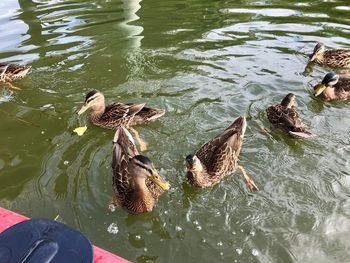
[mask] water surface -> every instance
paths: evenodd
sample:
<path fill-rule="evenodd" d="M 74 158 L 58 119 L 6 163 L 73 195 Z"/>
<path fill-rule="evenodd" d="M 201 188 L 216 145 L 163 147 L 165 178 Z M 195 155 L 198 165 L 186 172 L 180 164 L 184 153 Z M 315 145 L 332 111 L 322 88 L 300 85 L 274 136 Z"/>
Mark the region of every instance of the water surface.
<path fill-rule="evenodd" d="M 59 220 L 82 231 L 97 245 L 135 262 L 315 262 L 346 262 L 350 256 L 348 239 L 350 226 L 350 132 L 349 103 L 325 103 L 312 97 L 311 88 L 329 69 L 318 66 L 307 66 L 307 57 L 318 40 L 331 47 L 350 47 L 350 25 L 348 1 L 288 1 L 284 0 L 258 1 L 220 1 L 206 0 L 170 1 L 32 0 L 3 0 L 0 4 L 0 25 L 0 62 L 16 62 L 33 65 L 29 76 L 15 83 L 22 91 L 9 91 L 5 85 L 0 85 L 0 205 L 30 217 L 54 218 L 59 213 Z M 86 123 L 85 117 L 78 119 L 75 113 L 81 106 L 86 92 L 92 89 L 104 91 L 107 101 L 146 102 L 151 106 L 163 108 L 168 112 L 162 119 L 149 125 L 137 126 L 138 130 L 149 145 L 146 155 L 152 159 L 160 172 L 172 185 L 171 191 L 160 199 L 153 213 L 132 215 L 120 209 L 112 213 L 107 209 L 111 196 L 111 153 L 113 132 L 89 125 L 86 134 L 80 138 L 71 132 L 75 127 Z M 238 171 L 220 184 L 210 189 L 194 189 L 185 182 L 184 158 L 226 127 L 238 116 L 247 115 L 248 126 L 240 159 L 261 189 L 253 195 L 247 189 Z M 267 106 L 279 102 L 290 91 L 297 95 L 297 108 L 306 125 L 319 136 L 311 140 L 293 140 L 280 133 L 261 134 L 258 129 L 269 126 L 264 112 Z"/>

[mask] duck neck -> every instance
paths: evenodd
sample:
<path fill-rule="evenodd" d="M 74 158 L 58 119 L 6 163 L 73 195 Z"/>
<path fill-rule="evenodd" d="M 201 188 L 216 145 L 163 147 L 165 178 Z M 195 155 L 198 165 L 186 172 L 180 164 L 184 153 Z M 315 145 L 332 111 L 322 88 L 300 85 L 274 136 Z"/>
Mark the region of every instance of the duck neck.
<path fill-rule="evenodd" d="M 335 89 L 330 87 L 327 87 L 323 92 L 322 94 L 325 99 L 328 100 L 332 100 L 337 98 L 336 94 L 335 93 Z"/>
<path fill-rule="evenodd" d="M 199 172 L 200 171 L 192 171 L 191 170 L 187 172 L 187 177 L 191 184 L 198 187 L 204 187 L 209 186 L 213 184 L 212 179 L 208 173 L 204 170 Z"/>
<path fill-rule="evenodd" d="M 105 105 L 104 100 L 102 100 L 104 101 L 99 104 L 95 105 L 91 107 L 91 113 L 90 113 L 92 117 L 100 117 L 105 111 Z"/>
<path fill-rule="evenodd" d="M 315 61 L 315 62 L 320 64 L 324 62 L 324 54 L 323 53 L 321 54 L 317 54 L 314 61 Z"/>
<path fill-rule="evenodd" d="M 154 199 L 151 193 L 146 185 L 146 181 L 141 178 L 142 179 L 137 179 L 135 182 L 135 187 L 132 196 L 132 198 L 130 210 L 131 210 L 137 213 L 147 212 L 152 211 L 154 204 Z"/>

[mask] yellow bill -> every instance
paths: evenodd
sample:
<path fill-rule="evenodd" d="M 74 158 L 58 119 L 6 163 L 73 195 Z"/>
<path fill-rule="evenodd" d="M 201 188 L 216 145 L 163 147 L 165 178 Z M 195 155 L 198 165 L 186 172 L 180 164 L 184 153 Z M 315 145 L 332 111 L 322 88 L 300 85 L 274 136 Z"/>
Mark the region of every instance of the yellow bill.
<path fill-rule="evenodd" d="M 87 126 L 84 126 L 76 128 L 72 131 L 76 133 L 77 133 L 78 136 L 82 136 L 85 132 L 87 130 Z"/>
<path fill-rule="evenodd" d="M 162 178 L 160 177 L 158 173 L 154 172 L 153 172 L 151 176 L 148 178 L 155 183 L 164 190 L 166 191 L 170 189 L 170 184 Z"/>
<path fill-rule="evenodd" d="M 314 90 L 314 94 L 315 96 L 319 96 L 327 87 L 323 84 L 319 84 L 315 86 Z"/>

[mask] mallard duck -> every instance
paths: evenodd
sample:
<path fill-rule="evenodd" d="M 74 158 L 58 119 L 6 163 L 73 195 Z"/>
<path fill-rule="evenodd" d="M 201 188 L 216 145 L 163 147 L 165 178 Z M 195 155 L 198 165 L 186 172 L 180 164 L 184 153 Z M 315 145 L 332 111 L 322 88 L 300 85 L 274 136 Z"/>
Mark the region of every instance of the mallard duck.
<path fill-rule="evenodd" d="M 198 187 L 207 187 L 212 186 L 220 182 L 225 177 L 234 171 L 237 167 L 243 169 L 242 167 L 237 165 L 239 154 L 241 149 L 246 128 L 246 118 L 241 116 L 234 121 L 224 132 L 218 135 L 213 139 L 205 144 L 193 155 L 189 155 L 186 157 L 187 177 L 191 184 Z M 256 191 L 258 189 L 253 180 L 242 170 L 245 177 L 248 188 L 252 191 Z"/>
<path fill-rule="evenodd" d="M 116 206 L 120 206 L 134 213 L 151 212 L 159 196 L 169 189 L 170 187 L 169 183 L 164 180 L 158 173 L 150 159 L 143 155 L 139 155 L 131 135 L 125 127 L 120 126 L 116 130 L 113 142 L 113 155 L 112 159 L 113 179 L 113 189 L 114 191 L 112 201 L 110 207 L 112 209 Z"/>
<path fill-rule="evenodd" d="M 317 96 L 321 95 L 322 98 L 328 101 L 331 100 L 346 100 L 350 99 L 350 76 L 348 76 L 344 75 L 340 76 L 333 72 L 331 72 L 326 74 L 321 83 L 318 84 L 314 86 L 314 95 Z"/>
<path fill-rule="evenodd" d="M 17 64 L 0 64 L 0 82 L 11 82 L 15 80 L 23 78 L 29 71 L 32 68 L 29 66 L 25 66 Z"/>
<path fill-rule="evenodd" d="M 145 107 L 146 103 L 136 104 L 129 103 L 127 104 L 119 103 L 115 103 L 105 106 L 105 99 L 103 94 L 98 91 L 94 90 L 87 93 L 84 104 L 77 114 L 80 115 L 90 108 L 91 110 L 89 117 L 90 121 L 94 124 L 101 127 L 110 129 L 114 129 L 119 126 L 129 126 L 146 123 L 155 120 L 160 117 L 164 115 L 165 111 L 160 109 L 151 108 Z"/>
<path fill-rule="evenodd" d="M 321 65 L 325 65 L 331 67 L 342 67 L 349 68 L 350 66 L 350 49 L 330 49 L 326 50 L 325 45 L 321 43 L 318 43 L 315 47 L 313 52 L 310 56 L 310 62 L 313 62 Z"/>
<path fill-rule="evenodd" d="M 295 104 L 296 96 L 290 92 L 282 101 L 280 104 L 275 105 L 268 107 L 266 111 L 267 113 L 267 117 L 269 121 L 274 127 L 278 128 L 292 136 L 295 137 L 308 138 L 316 135 L 311 132 L 306 130 L 295 109 Z"/>
<path fill-rule="evenodd" d="M 0 64 L 0 82 L 2 82 L 6 83 L 9 87 L 10 88 L 16 90 L 21 90 L 21 89 L 11 84 L 12 81 L 23 78 L 29 71 L 32 68 L 29 66 L 25 66 L 17 64 Z"/>

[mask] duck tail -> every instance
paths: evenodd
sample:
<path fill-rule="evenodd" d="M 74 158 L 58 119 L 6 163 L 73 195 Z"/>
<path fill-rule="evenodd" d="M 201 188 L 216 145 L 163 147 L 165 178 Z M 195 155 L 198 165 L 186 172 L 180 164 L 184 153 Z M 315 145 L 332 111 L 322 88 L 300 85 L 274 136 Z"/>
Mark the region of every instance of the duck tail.
<path fill-rule="evenodd" d="M 150 114 L 150 116 L 148 118 L 149 121 L 152 121 L 157 119 L 161 117 L 165 114 L 165 110 L 159 109 L 151 109 Z"/>
<path fill-rule="evenodd" d="M 305 130 L 303 131 L 297 132 L 289 131 L 289 135 L 290 134 L 295 137 L 298 138 L 312 138 L 316 136 L 317 135 L 309 131 Z"/>
<path fill-rule="evenodd" d="M 117 143 L 121 138 L 122 141 L 123 137 L 129 139 L 135 146 L 135 142 L 134 139 L 128 130 L 123 126 L 119 126 L 116 130 L 114 135 L 113 142 L 113 143 Z"/>
<path fill-rule="evenodd" d="M 113 144 L 118 143 L 119 140 L 123 140 L 125 138 L 132 142 L 131 143 L 135 145 L 135 142 L 132 136 L 128 130 L 123 126 L 118 126 L 120 127 L 117 127 L 113 140 Z"/>
<path fill-rule="evenodd" d="M 119 126 L 116 130 L 113 140 L 113 147 L 112 164 L 112 168 L 114 169 L 119 166 L 124 159 L 132 157 L 138 154 L 135 144 L 134 140 L 129 132 L 125 127 L 121 126 Z"/>
<path fill-rule="evenodd" d="M 165 110 L 155 108 L 143 107 L 141 111 L 138 112 L 135 116 L 134 120 L 134 124 L 139 124 L 144 123 L 151 122 L 161 117 L 165 114 Z"/>
<path fill-rule="evenodd" d="M 226 130 L 242 130 L 244 134 L 244 130 L 245 131 L 247 124 L 246 125 L 246 120 L 245 116 L 240 116 L 236 118 L 233 122 L 234 123 L 231 123 L 229 127 L 226 128 Z"/>
<path fill-rule="evenodd" d="M 31 68 L 31 66 L 24 66 L 16 72 L 15 73 L 16 76 L 21 78 L 25 76 L 29 71 Z"/>

